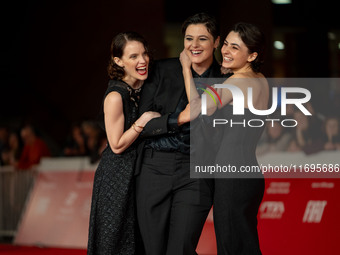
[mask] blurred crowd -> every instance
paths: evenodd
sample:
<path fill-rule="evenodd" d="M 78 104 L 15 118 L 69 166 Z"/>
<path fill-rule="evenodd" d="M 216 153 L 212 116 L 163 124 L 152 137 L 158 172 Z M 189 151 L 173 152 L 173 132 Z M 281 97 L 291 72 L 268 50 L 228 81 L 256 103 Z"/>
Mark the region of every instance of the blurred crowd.
<path fill-rule="evenodd" d="M 32 168 L 39 163 L 41 158 L 44 157 L 58 156 L 63 157 L 86 156 L 90 157 L 91 163 L 96 163 L 100 158 L 101 154 L 107 143 L 105 133 L 95 121 L 85 121 L 78 123 L 74 123 L 71 127 L 60 152 L 56 155 L 52 155 L 50 147 L 48 143 L 44 138 L 36 127 L 32 124 L 27 124 L 17 129 L 13 129 L 5 125 L 0 126 L 0 166 L 10 165 L 20 170 Z"/>
<path fill-rule="evenodd" d="M 306 107 L 313 116 L 307 116 L 298 109 L 294 108 L 291 104 L 287 111 L 287 115 L 284 119 L 292 119 L 296 120 L 297 124 L 295 127 L 283 127 L 280 121 L 268 122 L 265 131 L 262 136 L 257 147 L 257 155 L 260 156 L 270 152 L 294 152 L 301 151 L 308 155 L 323 151 L 329 151 L 340 150 L 340 145 L 339 116 L 333 115 L 326 116 L 316 112 L 311 103 L 307 102 Z M 277 119 L 282 120 L 280 113 L 273 114 L 270 119 Z"/>
<path fill-rule="evenodd" d="M 4 125 L 0 126 L 0 166 L 11 165 L 18 169 L 28 169 L 39 163 L 41 158 L 55 156 L 65 157 L 86 156 L 90 157 L 91 163 L 97 163 L 107 143 L 107 141 L 104 130 L 95 121 L 88 120 L 74 124 L 70 126 L 69 134 L 57 155 L 52 155 L 49 145 L 34 125 L 27 124 L 18 129 L 12 129 Z M 291 107 L 287 108 L 287 115 L 284 119 L 295 119 L 298 124 L 296 127 L 283 127 L 280 121 L 267 122 L 266 128 L 261 138 L 257 147 L 257 155 L 260 156 L 272 152 L 293 152 L 302 151 L 308 155 L 322 151 L 329 151 L 340 150 L 340 132 L 339 128 L 340 124 L 339 116 L 325 116 L 315 111 L 309 102 L 306 106 L 313 116 L 306 116 L 298 109 Z M 274 114 L 269 119 L 282 119 L 281 113 Z"/>

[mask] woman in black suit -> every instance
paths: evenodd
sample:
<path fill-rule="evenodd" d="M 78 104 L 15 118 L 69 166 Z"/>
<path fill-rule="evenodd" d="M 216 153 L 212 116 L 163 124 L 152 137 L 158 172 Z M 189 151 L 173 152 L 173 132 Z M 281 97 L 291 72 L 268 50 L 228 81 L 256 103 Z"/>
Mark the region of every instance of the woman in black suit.
<path fill-rule="evenodd" d="M 204 224 L 212 204 L 212 187 L 208 180 L 190 178 L 189 162 L 190 158 L 189 152 L 190 146 L 190 109 L 186 95 L 181 64 L 178 57 L 156 61 L 150 76 L 143 88 L 140 105 L 140 114 L 147 111 L 156 111 L 161 113 L 161 117 L 151 120 L 144 128 L 142 134 L 144 140 L 139 149 L 139 158 L 136 168 L 137 174 L 136 185 L 137 215 L 142 237 L 147 255 L 166 255 L 196 254 L 195 250 Z M 200 13 L 189 17 L 183 24 L 182 30 L 184 37 L 184 46 L 193 61 L 191 67 L 194 78 L 221 77 L 220 66 L 214 58 L 214 52 L 219 44 L 219 29 L 217 21 L 212 17 L 204 13 Z"/>

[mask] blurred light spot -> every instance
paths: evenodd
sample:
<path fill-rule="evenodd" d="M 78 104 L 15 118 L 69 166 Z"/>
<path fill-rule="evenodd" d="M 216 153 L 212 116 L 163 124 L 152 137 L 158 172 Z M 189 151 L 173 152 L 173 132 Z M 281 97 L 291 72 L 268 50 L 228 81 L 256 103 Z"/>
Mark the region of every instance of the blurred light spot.
<path fill-rule="evenodd" d="M 292 0 L 272 0 L 272 3 L 275 4 L 291 4 L 292 2 Z"/>
<path fill-rule="evenodd" d="M 274 47 L 279 50 L 283 50 L 285 47 L 284 43 L 281 41 L 274 41 Z"/>
<path fill-rule="evenodd" d="M 329 32 L 328 34 L 328 38 L 331 40 L 335 40 L 336 39 L 336 35 L 332 32 Z"/>

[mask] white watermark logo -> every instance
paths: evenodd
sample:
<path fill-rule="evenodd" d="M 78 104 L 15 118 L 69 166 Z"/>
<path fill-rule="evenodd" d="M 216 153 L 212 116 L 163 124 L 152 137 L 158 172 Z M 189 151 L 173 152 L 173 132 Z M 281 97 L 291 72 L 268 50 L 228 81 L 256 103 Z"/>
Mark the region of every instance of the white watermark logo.
<path fill-rule="evenodd" d="M 286 117 L 287 113 L 287 105 L 292 104 L 301 111 L 304 115 L 308 116 L 312 115 L 303 104 L 309 102 L 311 95 L 310 91 L 304 88 L 298 87 L 284 87 L 280 88 L 281 93 L 279 95 L 277 86 L 272 88 L 272 104 L 270 108 L 265 110 L 259 110 L 254 107 L 253 100 L 253 91 L 251 87 L 249 87 L 247 93 L 248 91 L 247 102 L 249 111 L 254 114 L 258 116 L 267 116 L 273 113 L 277 110 L 278 106 L 278 102 L 280 99 L 281 111 L 281 115 Z M 245 127 L 247 125 L 250 127 L 262 127 L 265 122 L 272 122 L 272 127 L 275 121 L 279 121 L 283 127 L 295 127 L 299 123 L 294 119 L 285 119 L 281 120 L 277 119 L 264 119 L 266 120 L 258 119 L 245 120 L 242 122 L 233 122 L 233 120 L 221 119 L 214 119 L 213 124 L 214 128 L 217 125 L 223 125 L 229 123 L 231 127 L 234 125 L 241 125 Z M 218 88 L 227 89 L 231 92 L 233 99 L 233 115 L 244 115 L 245 96 L 240 88 L 234 85 L 228 84 L 215 84 L 214 87 L 218 89 Z M 201 115 L 207 115 L 207 94 L 203 93 L 201 97 Z M 292 93 L 296 94 L 300 94 L 304 97 L 298 98 L 288 98 L 288 94 Z M 211 93 L 209 95 L 214 101 L 216 105 L 216 101 Z"/>
<path fill-rule="evenodd" d="M 311 99 L 311 95 L 310 91 L 304 88 L 294 87 L 287 87 L 285 88 L 281 88 L 281 114 L 285 116 L 286 114 L 286 108 L 288 104 L 293 104 L 299 109 L 306 115 L 313 115 L 302 105 L 307 102 Z M 214 87 L 217 88 L 229 89 L 232 94 L 233 100 L 233 115 L 244 115 L 244 97 L 243 93 L 241 89 L 234 85 L 228 84 L 215 84 Z M 252 89 L 250 86 L 248 89 L 248 96 L 247 101 L 249 109 L 253 114 L 261 116 L 269 115 L 275 112 L 277 108 L 278 104 L 278 88 L 273 86 L 272 91 L 272 105 L 270 109 L 264 110 L 259 110 L 254 108 L 253 103 L 253 94 Z M 206 116 L 207 112 L 207 94 L 202 94 L 201 114 Z M 304 98 L 287 98 L 287 93 L 298 93 L 306 95 Z"/>

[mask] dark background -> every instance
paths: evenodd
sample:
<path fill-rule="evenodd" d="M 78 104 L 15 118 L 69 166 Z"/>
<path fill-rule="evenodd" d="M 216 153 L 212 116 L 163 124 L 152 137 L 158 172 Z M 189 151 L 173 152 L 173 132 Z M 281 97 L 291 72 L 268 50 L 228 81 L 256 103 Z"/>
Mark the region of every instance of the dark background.
<path fill-rule="evenodd" d="M 33 122 L 45 136 L 55 151 L 62 146 L 71 124 L 76 121 L 91 120 L 96 119 L 100 111 L 103 94 L 106 89 L 108 80 L 106 69 L 109 57 L 109 47 L 113 36 L 119 32 L 127 30 L 135 30 L 145 36 L 154 52 L 154 59 L 177 56 L 182 49 L 182 40 L 180 30 L 181 23 L 189 16 L 198 12 L 204 11 L 215 15 L 220 22 L 223 37 L 231 24 L 241 21 L 256 23 L 267 35 L 267 53 L 264 74 L 268 77 L 339 77 L 340 69 L 340 26 L 336 1 L 304 0 L 292 0 L 292 4 L 282 5 L 273 4 L 270 0 L 207 1 L 151 0 L 110 1 L 106 0 L 91 1 L 87 0 L 78 1 L 46 1 L 38 0 L 26 1 L 20 0 L 1 4 L 1 74 L 0 97 L 0 124 L 19 128 L 25 121 Z M 315 101 L 322 111 L 322 102 L 327 101 L 329 94 L 329 87 L 315 88 L 317 97 Z M 285 50 L 275 49 L 272 44 L 276 39 L 285 43 Z"/>

